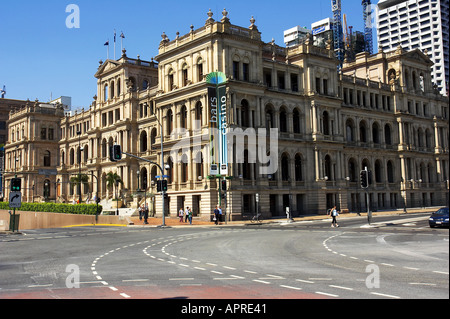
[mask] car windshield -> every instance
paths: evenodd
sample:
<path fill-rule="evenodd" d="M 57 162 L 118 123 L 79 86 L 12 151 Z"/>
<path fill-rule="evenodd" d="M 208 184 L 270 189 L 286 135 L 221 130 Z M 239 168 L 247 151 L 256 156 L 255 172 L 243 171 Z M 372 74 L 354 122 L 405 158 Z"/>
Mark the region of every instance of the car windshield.
<path fill-rule="evenodd" d="M 448 215 L 449 213 L 449 208 L 442 208 L 440 209 L 436 212 L 433 214 L 438 215 Z"/>

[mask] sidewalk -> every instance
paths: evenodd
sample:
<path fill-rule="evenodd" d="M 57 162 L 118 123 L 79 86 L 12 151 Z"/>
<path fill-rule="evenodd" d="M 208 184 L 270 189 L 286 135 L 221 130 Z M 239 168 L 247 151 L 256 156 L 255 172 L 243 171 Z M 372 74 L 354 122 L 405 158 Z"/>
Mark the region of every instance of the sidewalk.
<path fill-rule="evenodd" d="M 214 222 L 200 220 L 194 217 L 191 225 L 187 222 L 180 222 L 178 218 L 165 217 L 165 227 L 181 227 L 204 226 L 216 226 Z M 130 224 L 129 227 L 156 227 L 162 225 L 162 218 L 148 218 L 148 224 L 144 226 L 144 220 L 140 221 L 138 217 L 132 217 L 128 219 L 134 224 Z M 331 217 L 326 215 L 304 215 L 306 216 L 295 217 L 293 222 L 298 222 L 302 221 L 331 219 Z M 242 220 L 240 221 L 228 221 L 226 224 L 225 220 L 218 225 L 222 226 L 253 225 L 257 225 L 257 223 L 253 223 L 249 220 Z M 401 210 L 396 210 L 392 211 L 388 211 L 372 212 L 372 216 L 393 215 L 401 215 L 406 214 Z M 438 209 L 434 207 L 432 208 L 416 208 L 407 210 L 407 214 L 432 212 Z M 266 219 L 262 221 L 262 224 L 280 223 L 286 223 L 288 218 L 274 218 L 272 219 Z M 348 213 L 340 214 L 338 218 L 363 217 L 368 217 L 366 212 L 360 215 L 353 213 Z"/>

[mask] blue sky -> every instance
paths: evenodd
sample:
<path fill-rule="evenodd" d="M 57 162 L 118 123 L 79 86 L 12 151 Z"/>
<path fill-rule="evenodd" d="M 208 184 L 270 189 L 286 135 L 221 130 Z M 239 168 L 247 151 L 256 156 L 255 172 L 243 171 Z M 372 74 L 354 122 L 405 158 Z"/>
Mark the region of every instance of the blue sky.
<path fill-rule="evenodd" d="M 0 87 L 6 84 L 7 98 L 49 101 L 50 97 L 71 96 L 73 108 L 89 107 L 96 92 L 96 80 L 94 76 L 99 64 L 99 60 L 106 60 L 106 40 L 110 40 L 110 58 L 113 58 L 113 40 L 114 28 L 117 33 L 116 57 L 120 56 L 120 34 L 122 30 L 125 35 L 124 45 L 130 58 L 140 55 L 141 59 L 148 60 L 157 55 L 162 32 L 166 33 L 173 40 L 177 31 L 182 35 L 188 33 L 191 24 L 198 28 L 204 25 L 209 8 L 213 11 L 215 20 L 220 20 L 222 9 L 227 8 L 231 24 L 248 27 L 253 15 L 264 42 L 269 42 L 273 37 L 278 45 L 283 45 L 283 31 L 297 25 L 310 27 L 311 23 L 332 16 L 330 0 L 303 1 L 243 0 L 219 1 L 215 0 L 185 1 L 172 0 L 160 1 L 79 0 L 13 1 L 0 0 Z M 352 25 L 355 30 L 363 31 L 363 22 L 361 0 L 342 0 L 342 10 L 347 16 L 348 25 Z M 66 28 L 66 19 L 70 13 L 66 13 L 66 6 L 73 3 L 80 8 L 80 28 Z"/>

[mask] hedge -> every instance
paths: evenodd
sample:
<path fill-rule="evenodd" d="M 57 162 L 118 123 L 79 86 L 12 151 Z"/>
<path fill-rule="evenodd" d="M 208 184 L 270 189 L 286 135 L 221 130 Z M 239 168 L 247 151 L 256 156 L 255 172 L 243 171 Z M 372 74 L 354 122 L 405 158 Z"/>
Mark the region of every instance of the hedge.
<path fill-rule="evenodd" d="M 75 205 L 71 204 L 55 203 L 29 203 L 23 202 L 20 208 L 15 210 L 22 211 L 45 212 L 61 213 L 68 214 L 93 215 L 96 215 L 97 205 L 95 204 L 79 204 Z M 9 206 L 9 202 L 0 202 L 0 210 L 13 210 Z M 99 215 L 102 211 L 102 206 L 98 205 Z"/>

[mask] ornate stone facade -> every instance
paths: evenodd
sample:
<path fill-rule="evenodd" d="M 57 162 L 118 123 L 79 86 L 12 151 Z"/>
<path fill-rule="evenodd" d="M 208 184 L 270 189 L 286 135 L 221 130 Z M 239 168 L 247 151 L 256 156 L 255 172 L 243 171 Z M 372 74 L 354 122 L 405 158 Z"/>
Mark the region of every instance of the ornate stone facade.
<path fill-rule="evenodd" d="M 161 174 L 157 166 L 125 156 L 123 161 L 114 163 L 109 160 L 109 146 L 118 142 L 124 151 L 161 164 L 160 144 L 163 137 L 164 162 L 170 165 L 167 210 L 174 217 L 180 207 L 192 207 L 195 214 L 207 220 L 219 199 L 219 182 L 209 178 L 209 115 L 207 74 L 220 70 L 227 75 L 227 120 L 230 129 L 240 128 L 248 134 L 253 130 L 278 128 L 277 171 L 273 174 L 260 174 L 261 161 L 256 161 L 251 137 L 244 138 L 246 150 L 235 152 L 230 158 L 226 208 L 234 220 L 256 211 L 256 194 L 258 194 L 260 211 L 266 217 L 285 215 L 286 206 L 295 214 L 325 213 L 327 208 L 335 204 L 351 211 L 365 210 L 365 193 L 359 186 L 359 172 L 366 167 L 372 172 L 373 182 L 368 191 L 373 209 L 381 209 L 448 204 L 448 115 L 448 100 L 433 89 L 430 78 L 430 60 L 419 51 L 403 52 L 400 48 L 392 53 L 358 54 L 355 61 L 345 63 L 339 75 L 333 51 L 314 46 L 311 38 L 292 48 L 279 47 L 274 42 L 264 43 L 252 17 L 249 28 L 232 25 L 225 9 L 221 21 L 215 21 L 210 11 L 204 26 L 171 40 L 163 33 L 158 56 L 150 61 L 129 58 L 124 51 L 120 60 L 101 62 L 95 75 L 98 80 L 98 93 L 88 110 L 60 119 L 59 160 L 56 193 L 52 192 L 50 198 L 72 199 L 76 194 L 69 182 L 71 175 L 76 175 L 81 167 L 83 173 L 96 176 L 82 192 L 83 200 L 97 189 L 102 199 L 112 198 L 112 190 L 107 187 L 106 178 L 107 172 L 116 172 L 124 182 L 120 189 L 121 194 L 129 199 L 139 189 L 155 194 L 154 177 Z M 154 204 L 156 215 L 161 215 L 161 198 L 156 194 Z M 14 144 L 10 141 L 6 149 L 11 153 Z M 10 126 L 16 124 L 11 117 Z"/>

